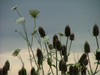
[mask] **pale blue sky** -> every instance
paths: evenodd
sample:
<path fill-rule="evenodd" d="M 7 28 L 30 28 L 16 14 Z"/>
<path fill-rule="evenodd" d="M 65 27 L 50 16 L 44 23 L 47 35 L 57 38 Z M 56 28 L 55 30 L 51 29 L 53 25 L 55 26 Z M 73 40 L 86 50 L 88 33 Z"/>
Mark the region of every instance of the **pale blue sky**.
<path fill-rule="evenodd" d="M 94 50 L 96 46 L 95 45 L 95 38 L 91 36 L 89 32 L 88 33 L 88 28 L 92 33 L 93 25 L 96 23 L 100 28 L 100 0 L 64 0 L 54 0 L 56 1 L 50 0 L 41 0 L 43 1 L 37 0 L 39 1 L 35 0 L 0 0 L 0 37 L 0 53 L 4 53 L 10 51 L 12 51 L 18 48 L 22 49 L 24 48 L 28 48 L 26 47 L 26 43 L 23 39 L 19 34 L 14 32 L 17 28 L 17 30 L 23 32 L 22 29 L 21 25 L 17 25 L 15 22 L 19 17 L 16 11 L 11 11 L 11 8 L 16 5 L 18 5 L 18 9 L 21 15 L 25 18 L 26 22 L 27 32 L 28 30 L 28 33 L 29 37 L 33 29 L 33 24 L 34 26 L 33 20 L 30 15 L 29 12 L 29 10 L 36 9 L 40 11 L 40 12 L 37 19 L 36 18 L 37 23 L 37 27 L 40 26 L 42 26 L 46 32 L 47 32 L 50 37 L 51 35 L 50 42 L 51 44 L 52 42 L 52 37 L 53 35 L 59 33 L 57 32 L 62 32 L 63 34 L 66 25 L 68 24 L 71 28 L 71 31 L 74 32 L 75 36 L 75 40 L 72 45 L 72 49 L 76 51 L 82 52 L 82 49 L 85 41 L 88 41 L 90 44 L 92 50 Z M 34 44 L 37 48 L 38 46 L 37 41 L 36 40 Z M 63 37 L 62 43 L 65 44 L 65 37 Z M 100 38 L 99 36 L 99 40 L 100 42 Z"/>

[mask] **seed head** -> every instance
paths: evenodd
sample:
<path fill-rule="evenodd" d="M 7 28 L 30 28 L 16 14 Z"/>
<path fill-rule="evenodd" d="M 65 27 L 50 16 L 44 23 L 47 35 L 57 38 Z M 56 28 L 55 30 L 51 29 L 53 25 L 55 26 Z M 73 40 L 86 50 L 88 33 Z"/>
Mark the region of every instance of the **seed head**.
<path fill-rule="evenodd" d="M 55 47 L 56 47 L 58 51 L 61 51 L 62 47 L 60 41 L 58 40 L 57 39 L 55 43 Z"/>
<path fill-rule="evenodd" d="M 67 62 L 68 60 L 68 56 L 66 55 L 68 54 L 64 55 L 64 61 Z"/>
<path fill-rule="evenodd" d="M 79 61 L 78 61 L 82 66 L 83 61 L 87 58 L 87 54 L 85 52 L 81 57 Z"/>
<path fill-rule="evenodd" d="M 6 61 L 4 66 L 6 66 L 7 72 L 9 70 L 10 66 L 10 64 L 8 60 Z"/>
<path fill-rule="evenodd" d="M 40 65 L 42 65 L 43 59 L 43 55 L 40 49 L 37 49 L 37 51 L 38 63 Z"/>
<path fill-rule="evenodd" d="M 66 72 L 67 70 L 67 66 L 65 62 L 62 62 L 61 65 L 61 71 L 62 71 Z"/>
<path fill-rule="evenodd" d="M 57 39 L 58 41 L 58 36 L 55 34 L 53 37 L 53 46 L 55 49 L 55 45 Z"/>
<path fill-rule="evenodd" d="M 86 41 L 84 45 L 84 49 L 85 53 L 90 53 L 90 47 L 88 42 Z"/>
<path fill-rule="evenodd" d="M 86 59 L 83 61 L 83 65 L 85 65 L 85 67 L 88 63 L 88 59 Z"/>
<path fill-rule="evenodd" d="M 66 55 L 66 46 L 64 44 L 62 47 L 62 54 L 63 56 Z"/>
<path fill-rule="evenodd" d="M 40 36 L 44 38 L 46 36 L 45 33 L 44 29 L 41 27 L 40 26 L 38 30 L 40 35 Z"/>
<path fill-rule="evenodd" d="M 63 61 L 61 60 L 60 60 L 59 65 L 59 69 L 61 72 L 61 65 Z"/>
<path fill-rule="evenodd" d="M 75 36 L 73 33 L 70 35 L 70 40 L 73 41 Z"/>
<path fill-rule="evenodd" d="M 93 34 L 94 36 L 98 36 L 99 34 L 99 29 L 97 25 L 95 24 L 93 28 Z"/>
<path fill-rule="evenodd" d="M 40 12 L 41 11 L 35 10 L 30 10 L 29 13 L 32 17 L 37 18 L 37 16 Z"/>
<path fill-rule="evenodd" d="M 31 75 L 35 75 L 35 70 L 33 66 L 31 70 Z"/>
<path fill-rule="evenodd" d="M 70 75 L 73 75 L 74 69 L 75 68 L 71 65 L 69 68 Z"/>
<path fill-rule="evenodd" d="M 96 52 L 96 60 L 100 60 L 100 52 Z"/>
<path fill-rule="evenodd" d="M 68 25 L 65 27 L 65 34 L 68 38 L 69 37 L 71 33 L 70 28 Z"/>
<path fill-rule="evenodd" d="M 75 64 L 74 69 L 73 75 L 74 73 L 74 75 L 78 75 L 78 66 L 77 68 Z"/>

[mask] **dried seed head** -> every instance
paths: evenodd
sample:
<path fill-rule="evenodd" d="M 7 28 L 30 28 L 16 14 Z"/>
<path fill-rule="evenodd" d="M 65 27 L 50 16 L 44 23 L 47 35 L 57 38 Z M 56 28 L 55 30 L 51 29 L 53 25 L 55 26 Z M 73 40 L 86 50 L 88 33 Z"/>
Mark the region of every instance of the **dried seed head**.
<path fill-rule="evenodd" d="M 60 41 L 58 40 L 57 39 L 55 43 L 55 47 L 56 47 L 58 51 L 61 51 L 62 47 Z"/>
<path fill-rule="evenodd" d="M 62 47 L 62 54 L 63 56 L 66 55 L 66 46 L 64 44 Z"/>
<path fill-rule="evenodd" d="M 73 41 L 75 36 L 73 33 L 70 35 L 70 40 Z"/>
<path fill-rule="evenodd" d="M 85 65 L 85 67 L 88 63 L 88 59 L 86 59 L 83 61 L 83 65 Z"/>
<path fill-rule="evenodd" d="M 27 75 L 26 70 L 23 66 L 20 72 L 22 75 Z"/>
<path fill-rule="evenodd" d="M 0 68 L 0 75 L 3 75 L 3 70 L 4 69 Z"/>
<path fill-rule="evenodd" d="M 90 47 L 88 42 L 86 41 L 84 45 L 84 49 L 85 53 L 89 53 L 90 51 Z"/>
<path fill-rule="evenodd" d="M 69 37 L 71 33 L 70 28 L 68 25 L 65 27 L 65 34 L 68 38 Z"/>
<path fill-rule="evenodd" d="M 9 70 L 10 66 L 10 64 L 8 60 L 6 61 L 4 66 L 6 66 L 6 69 Z"/>
<path fill-rule="evenodd" d="M 74 69 L 73 75 L 74 73 L 74 75 L 78 75 L 78 66 L 77 68 L 75 64 Z"/>
<path fill-rule="evenodd" d="M 75 68 L 71 65 L 69 68 L 70 75 L 73 75 L 74 69 Z"/>
<path fill-rule="evenodd" d="M 7 66 L 3 66 L 3 75 L 6 75 L 8 71 L 7 68 Z"/>
<path fill-rule="evenodd" d="M 68 60 L 68 56 L 66 55 L 68 54 L 64 55 L 64 61 L 67 62 Z"/>
<path fill-rule="evenodd" d="M 61 65 L 61 71 L 62 71 L 66 72 L 67 70 L 67 66 L 65 62 L 62 62 Z"/>
<path fill-rule="evenodd" d="M 100 52 L 96 52 L 96 60 L 100 60 Z"/>
<path fill-rule="evenodd" d="M 83 61 L 87 58 L 87 54 L 85 52 L 81 57 L 79 61 L 78 61 L 82 66 Z"/>
<path fill-rule="evenodd" d="M 95 24 L 93 28 L 93 34 L 94 36 L 98 36 L 99 34 L 99 29 L 97 25 Z"/>
<path fill-rule="evenodd" d="M 45 33 L 44 29 L 41 27 L 40 26 L 38 30 L 40 35 L 40 36 L 44 38 L 46 36 Z"/>
<path fill-rule="evenodd" d="M 53 46 L 55 49 L 55 45 L 57 39 L 58 41 L 58 36 L 55 34 L 53 37 Z"/>
<path fill-rule="evenodd" d="M 63 61 L 61 60 L 60 60 L 59 65 L 59 69 L 61 72 L 61 65 Z"/>
<path fill-rule="evenodd" d="M 31 70 L 31 75 L 35 75 L 35 70 L 33 66 Z"/>
<path fill-rule="evenodd" d="M 39 49 L 37 49 L 37 51 L 38 63 L 40 65 L 42 65 L 43 59 L 43 55 L 41 50 Z"/>
<path fill-rule="evenodd" d="M 83 68 L 82 66 L 81 70 L 81 74 L 83 75 L 87 75 L 86 72 L 86 68 Z"/>

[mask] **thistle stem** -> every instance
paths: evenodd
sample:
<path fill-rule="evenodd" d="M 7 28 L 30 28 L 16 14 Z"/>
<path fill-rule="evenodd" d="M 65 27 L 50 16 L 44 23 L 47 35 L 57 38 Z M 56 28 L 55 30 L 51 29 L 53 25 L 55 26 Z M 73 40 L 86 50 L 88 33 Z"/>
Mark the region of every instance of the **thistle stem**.
<path fill-rule="evenodd" d="M 70 55 L 70 52 L 72 41 L 70 43 L 68 55 Z"/>
<path fill-rule="evenodd" d="M 66 55 L 67 53 L 67 46 L 68 42 L 68 38 L 67 36 L 66 45 Z"/>
<path fill-rule="evenodd" d="M 57 48 L 56 51 L 56 75 L 58 75 L 57 63 L 58 58 L 57 57 Z"/>
<path fill-rule="evenodd" d="M 90 69 L 91 73 L 91 75 L 93 75 L 93 74 L 90 61 L 89 54 L 87 53 L 89 64 Z"/>
<path fill-rule="evenodd" d="M 97 47 L 97 52 L 99 48 L 99 46 L 98 39 L 96 35 L 96 39 Z"/>

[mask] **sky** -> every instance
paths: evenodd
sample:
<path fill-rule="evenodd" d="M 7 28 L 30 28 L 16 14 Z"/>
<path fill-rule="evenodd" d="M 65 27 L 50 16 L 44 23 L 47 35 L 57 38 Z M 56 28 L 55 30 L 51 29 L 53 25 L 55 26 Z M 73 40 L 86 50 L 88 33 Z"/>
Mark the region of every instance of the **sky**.
<path fill-rule="evenodd" d="M 26 28 L 30 39 L 31 35 L 34 25 L 34 20 L 29 13 L 29 10 L 31 10 L 35 9 L 41 12 L 38 14 L 38 18 L 36 20 L 36 26 L 39 27 L 39 26 L 43 27 L 48 36 L 50 36 L 50 38 L 49 42 L 52 43 L 52 38 L 54 34 L 57 34 L 58 36 L 58 32 L 64 33 L 64 28 L 65 30 L 66 25 L 69 25 L 71 29 L 71 32 L 75 34 L 75 39 L 72 44 L 71 52 L 79 53 L 79 54 L 83 52 L 84 45 L 85 41 L 88 41 L 92 52 L 96 50 L 96 42 L 95 37 L 92 36 L 92 30 L 95 23 L 98 25 L 98 26 L 100 30 L 100 0 L 74 0 L 62 0 L 64 1 L 58 0 L 54 0 L 56 1 L 51 0 L 47 1 L 48 0 L 41 0 L 43 1 L 37 0 L 39 1 L 35 0 L 0 0 L 0 61 L 1 59 L 0 63 L 5 63 L 3 62 L 7 60 L 6 59 L 13 61 L 13 60 L 10 59 L 16 59 L 12 56 L 12 52 L 16 49 L 22 49 L 23 54 L 22 54 L 23 56 L 26 50 L 27 52 L 27 45 L 24 39 L 17 33 L 15 33 L 15 30 L 19 30 L 18 31 L 23 33 L 22 27 L 20 24 L 16 24 L 15 22 L 19 17 L 16 11 L 12 10 L 11 12 L 11 8 L 17 5 L 18 5 L 18 8 L 17 8 L 21 15 L 21 16 L 25 18 Z M 39 47 L 37 41 L 38 40 L 34 40 L 34 48 L 35 50 Z M 62 37 L 62 44 L 65 44 L 66 37 Z M 100 35 L 98 38 L 100 44 Z M 16 63 L 12 62 L 12 66 L 13 65 Z"/>

